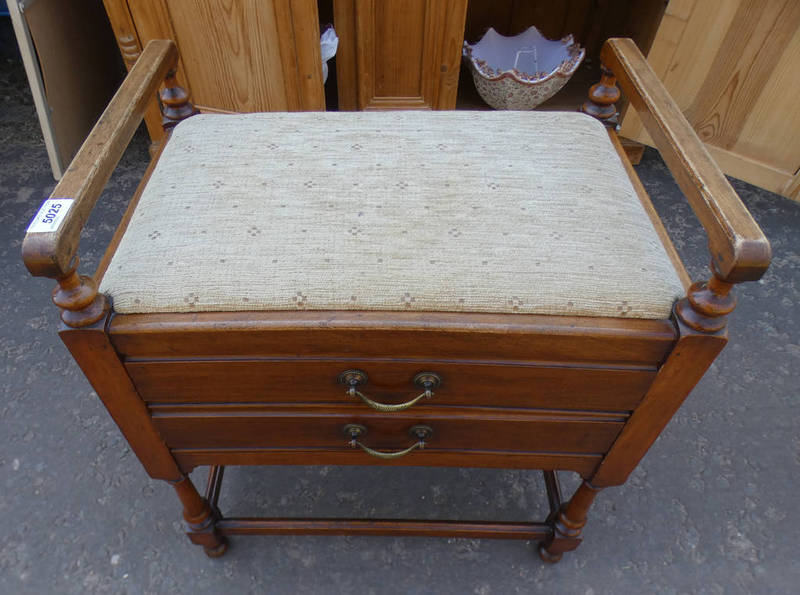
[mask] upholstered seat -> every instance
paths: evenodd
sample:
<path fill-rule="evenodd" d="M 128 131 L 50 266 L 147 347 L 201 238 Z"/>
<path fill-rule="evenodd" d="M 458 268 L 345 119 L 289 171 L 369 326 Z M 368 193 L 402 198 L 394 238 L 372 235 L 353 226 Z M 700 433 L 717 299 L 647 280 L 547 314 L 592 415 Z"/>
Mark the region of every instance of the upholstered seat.
<path fill-rule="evenodd" d="M 114 310 L 123 313 L 266 310 L 395 310 L 554 314 L 665 319 L 684 288 L 601 123 L 579 113 L 461 112 L 400 112 L 396 113 L 301 113 L 195 116 L 177 126 L 145 190 L 100 288 L 112 299 Z"/>

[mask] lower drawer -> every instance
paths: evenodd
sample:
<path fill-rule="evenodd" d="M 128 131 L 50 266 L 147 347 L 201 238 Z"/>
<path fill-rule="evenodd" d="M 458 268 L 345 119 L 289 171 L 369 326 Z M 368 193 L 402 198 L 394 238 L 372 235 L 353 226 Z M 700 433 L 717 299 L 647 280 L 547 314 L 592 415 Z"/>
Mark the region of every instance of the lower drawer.
<path fill-rule="evenodd" d="M 367 430 L 358 440 L 374 449 L 399 450 L 413 445 L 416 441 L 409 431 L 416 425 L 428 425 L 434 432 L 427 442 L 425 452 L 472 451 L 536 452 L 601 454 L 607 451 L 624 425 L 625 416 L 618 414 L 585 413 L 568 411 L 502 410 L 487 408 L 449 408 L 446 412 L 432 408 L 422 408 L 388 415 L 364 410 L 356 405 L 341 407 L 310 405 L 299 407 L 284 407 L 254 404 L 205 406 L 158 405 L 150 406 L 154 424 L 170 449 L 251 449 L 256 448 L 350 450 L 349 439 L 342 429 L 348 424 L 359 424 Z"/>

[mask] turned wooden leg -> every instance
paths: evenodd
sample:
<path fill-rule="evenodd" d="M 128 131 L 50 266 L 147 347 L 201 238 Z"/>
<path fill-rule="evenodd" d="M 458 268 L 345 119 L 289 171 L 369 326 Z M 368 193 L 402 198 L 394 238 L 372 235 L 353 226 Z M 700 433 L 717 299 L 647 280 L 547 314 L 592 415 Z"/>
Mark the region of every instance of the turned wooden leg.
<path fill-rule="evenodd" d="M 214 558 L 222 556 L 226 552 L 228 545 L 227 539 L 216 530 L 216 522 L 218 518 L 218 512 L 210 506 L 206 500 L 202 498 L 189 478 L 185 476 L 176 482 L 170 482 L 174 488 L 183 505 L 183 515 L 189 527 L 187 534 L 190 540 L 197 545 L 202 545 L 207 556 Z"/>
<path fill-rule="evenodd" d="M 588 510 L 596 496 L 601 490 L 590 485 L 587 481 L 583 481 L 570 500 L 559 509 L 549 520 L 553 527 L 553 534 L 551 538 L 539 543 L 538 550 L 542 560 L 553 563 L 560 560 L 564 552 L 576 549 L 580 544 L 582 540 L 580 536 L 582 529 L 586 523 Z"/>

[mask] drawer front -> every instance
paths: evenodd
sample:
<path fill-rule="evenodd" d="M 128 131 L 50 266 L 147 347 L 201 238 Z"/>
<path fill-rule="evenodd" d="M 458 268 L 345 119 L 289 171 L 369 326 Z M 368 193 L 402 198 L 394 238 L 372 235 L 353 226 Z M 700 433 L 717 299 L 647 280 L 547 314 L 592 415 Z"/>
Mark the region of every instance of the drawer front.
<path fill-rule="evenodd" d="M 440 405 L 628 411 L 634 409 L 652 382 L 656 370 L 646 367 L 593 367 L 536 363 L 425 361 L 413 360 L 350 360 L 329 358 L 294 360 L 129 361 L 126 366 L 142 398 L 147 402 L 222 403 L 262 402 L 269 403 L 358 403 L 367 408 L 356 396 L 348 396 L 345 386 L 336 381 L 344 370 L 362 370 L 367 376 L 367 382 L 357 389 L 373 401 L 388 404 L 406 403 L 421 393 L 422 389 L 414 384 L 414 378 L 421 372 L 434 372 L 441 380 L 441 385 L 435 389 L 433 397 L 421 400 L 416 407 Z"/>
<path fill-rule="evenodd" d="M 350 438 L 342 429 L 348 424 L 358 424 L 366 428 L 365 434 L 358 439 L 370 448 L 395 450 L 407 448 L 417 441 L 409 432 L 413 426 L 426 425 L 434 430 L 425 451 L 485 452 L 490 451 L 572 453 L 598 454 L 606 452 L 624 425 L 625 416 L 610 414 L 582 414 L 566 411 L 509 412 L 495 409 L 449 408 L 446 413 L 431 407 L 395 414 L 366 413 L 357 406 L 330 407 L 326 406 L 282 407 L 263 405 L 241 406 L 182 406 L 161 405 L 151 407 L 154 424 L 170 449 L 245 449 L 262 448 L 285 449 L 316 449 L 348 451 Z"/>

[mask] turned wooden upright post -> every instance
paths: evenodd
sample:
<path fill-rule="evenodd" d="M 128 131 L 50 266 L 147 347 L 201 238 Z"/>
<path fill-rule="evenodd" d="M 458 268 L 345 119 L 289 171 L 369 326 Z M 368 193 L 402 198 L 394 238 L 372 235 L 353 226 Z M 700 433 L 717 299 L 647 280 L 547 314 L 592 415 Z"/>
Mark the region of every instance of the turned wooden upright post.
<path fill-rule="evenodd" d="M 620 98 L 621 94 L 619 89 L 616 85 L 616 78 L 613 72 L 604 65 L 601 64 L 601 80 L 590 88 L 589 95 L 589 100 L 582 105 L 581 111 L 596 118 L 608 126 L 617 126 L 617 112 L 615 104 Z"/>
<path fill-rule="evenodd" d="M 189 100 L 189 95 L 182 87 L 178 85 L 176 78 L 176 70 L 173 69 L 168 72 L 164 82 L 165 86 L 161 91 L 159 97 L 161 102 L 162 120 L 163 129 L 168 132 L 181 121 L 197 113 L 197 110 Z"/>
<path fill-rule="evenodd" d="M 197 491 L 191 481 L 181 470 L 153 424 L 145 403 L 141 400 L 110 340 L 106 328 L 110 305 L 106 297 L 98 292 L 98 280 L 78 273 L 78 247 L 81 231 L 111 174 L 136 130 L 153 96 L 164 80 L 165 88 L 161 93 L 165 124 L 169 128 L 195 112 L 186 92 L 176 84 L 174 70 L 178 56 L 174 43 L 168 40 L 152 40 L 144 50 L 51 195 L 30 226 L 23 242 L 22 253 L 23 261 L 32 275 L 50 278 L 58 282 L 51 298 L 60 309 L 64 325 L 59 334 L 146 470 L 151 477 L 168 481 L 173 486 L 181 501 L 191 540 L 203 546 L 209 556 L 215 557 L 223 554 L 227 546 L 225 539 L 216 531 L 217 512 Z"/>
<path fill-rule="evenodd" d="M 187 535 L 192 542 L 202 546 L 207 556 L 214 558 L 222 556 L 227 550 L 228 540 L 215 529 L 220 516 L 218 510 L 200 495 L 189 477 L 182 475 L 178 481 L 170 481 L 183 506 L 183 516 L 189 528 Z M 163 88 L 159 94 L 162 116 L 162 124 L 167 135 L 181 121 L 197 113 L 196 109 L 190 101 L 188 93 L 176 82 L 176 69 L 171 69 L 166 75 Z"/>
<path fill-rule="evenodd" d="M 687 292 L 687 296 L 677 303 L 675 309 L 677 316 L 688 326 L 697 332 L 711 333 L 719 331 L 725 328 L 727 320 L 727 315 L 733 311 L 736 305 L 736 298 L 730 293 L 734 285 L 721 279 L 712 263 L 711 268 L 712 274 L 709 281 L 693 283 Z"/>
<path fill-rule="evenodd" d="M 582 111 L 608 124 L 616 125 L 614 104 L 620 97 L 617 81 L 638 114 L 708 235 L 711 258 L 710 280 L 691 284 L 685 296 L 674 305 L 674 317 L 678 338 L 668 357 L 660 366 L 652 384 L 602 461 L 571 498 L 549 520 L 554 530 L 551 538 L 540 544 L 539 553 L 543 560 L 557 561 L 563 552 L 577 547 L 590 505 L 601 489 L 624 483 L 727 342 L 727 316 L 734 310 L 736 302 L 731 290 L 736 283 L 758 280 L 768 268 L 771 255 L 769 243 L 733 190 L 638 49 L 630 39 L 611 39 L 602 47 L 601 58 L 603 63 L 601 81 L 592 87 Z"/>
<path fill-rule="evenodd" d="M 96 282 L 90 277 L 76 274 L 80 258 L 76 256 L 71 267 L 64 276 L 57 277 L 57 285 L 52 294 L 52 300 L 61 310 L 61 320 L 68 326 L 72 328 L 80 328 L 88 326 L 103 318 L 109 309 L 109 305 L 104 295 L 98 293 Z"/>

